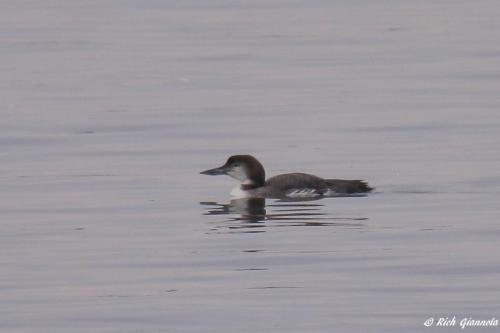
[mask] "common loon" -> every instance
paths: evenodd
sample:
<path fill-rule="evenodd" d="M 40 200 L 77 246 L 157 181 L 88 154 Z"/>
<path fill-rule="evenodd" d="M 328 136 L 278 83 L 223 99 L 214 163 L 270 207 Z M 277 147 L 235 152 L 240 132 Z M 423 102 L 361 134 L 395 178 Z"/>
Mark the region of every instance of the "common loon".
<path fill-rule="evenodd" d="M 231 192 L 232 196 L 243 197 L 286 198 L 314 198 L 330 196 L 340 196 L 351 195 L 369 192 L 374 189 L 364 181 L 360 180 L 324 179 L 313 175 L 302 173 L 290 173 L 278 175 L 265 180 L 265 170 L 261 163 L 254 157 L 250 155 L 235 155 L 230 157 L 224 165 L 220 167 L 203 171 L 200 173 L 206 175 L 228 175 L 240 181 L 242 185 Z"/>

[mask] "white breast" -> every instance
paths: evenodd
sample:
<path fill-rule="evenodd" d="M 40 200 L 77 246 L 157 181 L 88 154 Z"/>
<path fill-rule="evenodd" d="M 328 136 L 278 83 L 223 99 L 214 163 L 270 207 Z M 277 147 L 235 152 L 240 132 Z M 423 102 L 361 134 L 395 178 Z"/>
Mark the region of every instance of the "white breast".
<path fill-rule="evenodd" d="M 241 188 L 241 186 L 236 186 L 238 187 L 233 188 L 231 192 L 229 193 L 235 198 L 245 198 L 249 197 L 249 193 Z"/>

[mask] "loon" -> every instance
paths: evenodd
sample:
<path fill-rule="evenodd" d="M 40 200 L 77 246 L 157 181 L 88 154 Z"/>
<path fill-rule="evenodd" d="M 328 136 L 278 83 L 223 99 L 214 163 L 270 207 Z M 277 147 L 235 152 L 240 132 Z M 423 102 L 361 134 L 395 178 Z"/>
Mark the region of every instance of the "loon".
<path fill-rule="evenodd" d="M 232 190 L 231 195 L 238 197 L 288 198 L 316 198 L 334 196 L 341 196 L 361 194 L 369 192 L 373 190 L 365 181 L 359 180 L 325 179 L 310 174 L 302 173 L 290 173 L 278 175 L 270 178 L 266 180 L 264 167 L 256 158 L 250 155 L 235 155 L 228 158 L 225 164 L 220 167 L 203 171 L 199 173 L 206 175 L 228 175 L 240 181 L 242 185 Z"/>

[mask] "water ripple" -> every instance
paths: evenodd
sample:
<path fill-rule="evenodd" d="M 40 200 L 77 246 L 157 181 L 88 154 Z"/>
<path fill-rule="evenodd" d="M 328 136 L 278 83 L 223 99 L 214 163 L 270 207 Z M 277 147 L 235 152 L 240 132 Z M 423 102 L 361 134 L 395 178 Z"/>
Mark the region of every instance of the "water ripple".
<path fill-rule="evenodd" d="M 222 215 L 226 216 L 224 220 L 214 222 L 209 232 L 246 233 L 255 233 L 266 232 L 265 228 L 314 226 L 319 227 L 331 226 L 355 228 L 361 228 L 365 225 L 361 222 L 369 219 L 366 217 L 354 217 L 348 216 L 344 217 L 334 216 L 324 211 L 324 205 L 298 202 L 292 204 L 275 201 L 266 206 L 266 199 L 262 198 L 246 198 L 244 199 L 235 199 L 225 204 L 214 202 L 200 202 L 201 205 L 205 206 L 205 215 L 215 216 Z"/>

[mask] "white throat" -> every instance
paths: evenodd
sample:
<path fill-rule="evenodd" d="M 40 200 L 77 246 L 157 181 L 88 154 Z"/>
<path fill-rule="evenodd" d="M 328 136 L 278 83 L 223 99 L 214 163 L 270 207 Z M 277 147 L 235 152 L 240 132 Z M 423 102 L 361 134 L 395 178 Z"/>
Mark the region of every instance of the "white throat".
<path fill-rule="evenodd" d="M 241 166 L 235 167 L 234 167 L 226 173 L 231 177 L 236 179 L 243 183 L 249 181 L 246 171 Z"/>
<path fill-rule="evenodd" d="M 238 180 L 241 182 L 240 186 L 239 186 L 235 188 L 231 191 L 231 195 L 239 198 L 248 196 L 248 191 L 242 188 L 246 185 L 255 185 L 255 184 L 252 180 L 248 178 L 247 171 L 243 166 L 237 166 L 228 171 L 227 174 L 228 175 L 233 178 Z"/>

